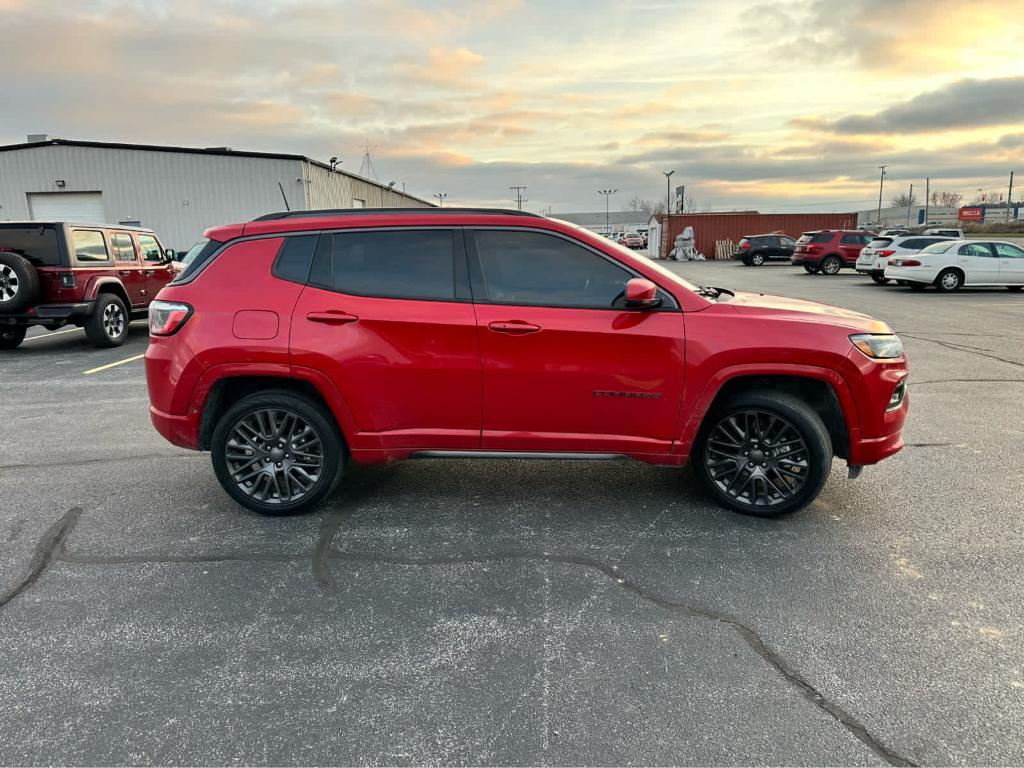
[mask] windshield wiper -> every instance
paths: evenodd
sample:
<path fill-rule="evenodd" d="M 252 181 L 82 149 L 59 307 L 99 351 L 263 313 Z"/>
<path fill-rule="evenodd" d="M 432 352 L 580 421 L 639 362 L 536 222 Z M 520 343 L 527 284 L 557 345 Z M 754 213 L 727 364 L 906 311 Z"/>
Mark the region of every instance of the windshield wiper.
<path fill-rule="evenodd" d="M 728 289 L 702 285 L 698 285 L 697 291 L 698 295 L 717 300 L 724 295 L 731 297 L 736 296 L 734 292 Z"/>

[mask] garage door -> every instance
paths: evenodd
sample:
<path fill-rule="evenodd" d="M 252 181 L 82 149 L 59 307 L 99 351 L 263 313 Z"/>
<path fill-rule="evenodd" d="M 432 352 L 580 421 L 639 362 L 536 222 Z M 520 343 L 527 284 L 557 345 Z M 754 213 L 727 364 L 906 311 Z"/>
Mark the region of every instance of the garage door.
<path fill-rule="evenodd" d="M 65 193 L 28 193 L 30 215 L 33 220 L 46 221 L 66 221 L 88 223 L 105 223 L 106 219 L 102 199 L 102 192 L 67 192 Z"/>

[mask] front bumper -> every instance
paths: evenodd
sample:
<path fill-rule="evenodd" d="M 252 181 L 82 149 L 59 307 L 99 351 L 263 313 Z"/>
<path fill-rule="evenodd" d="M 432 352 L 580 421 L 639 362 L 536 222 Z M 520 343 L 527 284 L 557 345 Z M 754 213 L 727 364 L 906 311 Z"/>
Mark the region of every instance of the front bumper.
<path fill-rule="evenodd" d="M 0 314 L 0 325 L 44 325 L 63 324 L 67 322 L 87 318 L 91 313 L 95 302 L 91 301 L 68 304 L 38 305 L 32 308 L 27 312 L 18 314 Z"/>

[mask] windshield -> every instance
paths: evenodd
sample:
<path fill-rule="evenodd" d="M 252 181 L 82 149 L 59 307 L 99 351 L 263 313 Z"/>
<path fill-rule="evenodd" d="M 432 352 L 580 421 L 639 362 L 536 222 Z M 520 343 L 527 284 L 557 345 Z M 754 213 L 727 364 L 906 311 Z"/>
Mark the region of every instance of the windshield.
<path fill-rule="evenodd" d="M 811 232 L 803 233 L 797 241 L 796 240 L 797 244 L 803 244 L 809 242 L 815 233 Z"/>
<path fill-rule="evenodd" d="M 921 253 L 944 253 L 950 249 L 955 242 L 956 241 L 947 241 L 943 242 L 935 243 L 922 249 Z"/>

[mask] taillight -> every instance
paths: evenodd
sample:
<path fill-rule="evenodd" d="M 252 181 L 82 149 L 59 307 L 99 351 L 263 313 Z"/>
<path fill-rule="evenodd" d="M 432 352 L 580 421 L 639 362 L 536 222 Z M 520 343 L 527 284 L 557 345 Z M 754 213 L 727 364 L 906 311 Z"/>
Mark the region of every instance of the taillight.
<path fill-rule="evenodd" d="M 752 245 L 748 242 L 744 243 L 741 243 L 740 246 L 741 249 L 749 249 Z"/>
<path fill-rule="evenodd" d="M 169 336 L 181 329 L 193 313 L 193 308 L 186 303 L 161 301 L 157 300 L 151 303 L 149 309 L 149 320 L 150 336 Z"/>
<path fill-rule="evenodd" d="M 74 289 L 77 285 L 76 276 L 74 272 L 60 272 L 60 284 L 62 288 Z"/>
<path fill-rule="evenodd" d="M 891 256 L 894 252 L 894 250 L 879 250 L 874 253 L 878 256 L 885 257 Z"/>
<path fill-rule="evenodd" d="M 820 250 L 820 246 L 811 244 L 807 246 L 807 250 L 810 252 L 816 252 Z"/>
<path fill-rule="evenodd" d="M 921 261 L 916 259 L 905 259 L 901 261 L 900 266 L 907 267 L 914 267 L 921 266 Z"/>

